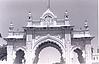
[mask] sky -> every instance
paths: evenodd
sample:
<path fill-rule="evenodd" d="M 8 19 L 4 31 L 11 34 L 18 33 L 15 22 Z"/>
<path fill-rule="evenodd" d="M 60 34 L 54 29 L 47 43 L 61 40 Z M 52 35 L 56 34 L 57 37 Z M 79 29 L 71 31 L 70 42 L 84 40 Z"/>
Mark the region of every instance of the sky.
<path fill-rule="evenodd" d="M 64 14 L 65 10 L 68 10 L 68 12 L 70 16 L 70 21 L 71 25 L 75 25 L 75 29 L 78 29 L 83 28 L 84 24 L 84 22 L 87 18 L 88 19 L 88 23 L 90 31 L 90 33 L 94 36 L 96 37 L 92 40 L 92 46 L 95 48 L 97 48 L 98 44 L 97 46 L 98 42 L 98 3 L 97 1 L 99 0 L 51 0 L 50 5 L 51 5 L 50 7 L 52 12 L 59 18 L 64 18 Z M 38 20 L 47 9 L 47 3 L 48 5 L 47 1 L 49 0 L 0 0 L 0 32 L 4 38 L 5 37 L 8 35 L 8 30 L 10 22 L 14 22 L 13 23 L 15 26 L 15 30 L 20 29 L 24 26 L 26 25 L 28 12 L 31 11 L 32 15 L 34 20 Z M 52 50 L 52 49 L 53 48 L 49 49 Z"/>
<path fill-rule="evenodd" d="M 52 64 L 60 61 L 61 55 L 59 51 L 55 48 L 51 47 L 46 47 L 48 48 L 45 48 L 41 51 L 39 55 L 39 59 L 38 64 Z M 53 50 L 55 53 L 53 55 Z M 49 51 L 48 52 L 48 50 L 49 50 Z M 47 51 L 47 52 L 46 53 L 46 51 Z M 42 59 L 43 59 L 43 60 L 42 61 Z M 46 61 L 46 59 L 47 59 L 47 60 Z"/>

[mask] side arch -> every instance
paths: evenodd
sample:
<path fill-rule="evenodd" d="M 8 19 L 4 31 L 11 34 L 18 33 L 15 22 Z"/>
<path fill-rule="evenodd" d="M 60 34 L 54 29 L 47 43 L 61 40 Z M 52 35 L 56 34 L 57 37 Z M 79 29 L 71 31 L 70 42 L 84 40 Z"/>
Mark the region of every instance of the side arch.
<path fill-rule="evenodd" d="M 85 61 L 83 55 L 83 49 L 82 51 L 81 47 L 77 46 L 74 46 L 71 51 L 72 55 L 74 51 L 76 54 L 77 52 L 78 57 L 77 57 L 80 64 L 85 63 Z"/>
<path fill-rule="evenodd" d="M 15 50 L 13 52 L 13 58 L 15 61 L 16 53 L 19 49 L 20 50 L 24 51 L 25 55 L 24 56 L 26 59 L 26 49 L 23 47 L 19 47 L 15 48 Z"/>

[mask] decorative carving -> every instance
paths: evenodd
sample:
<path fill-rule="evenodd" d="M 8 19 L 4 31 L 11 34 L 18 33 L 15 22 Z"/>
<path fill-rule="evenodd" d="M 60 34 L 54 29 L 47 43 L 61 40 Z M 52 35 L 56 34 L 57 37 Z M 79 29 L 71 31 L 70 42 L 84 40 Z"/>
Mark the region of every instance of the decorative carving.
<path fill-rule="evenodd" d="M 55 35 L 54 37 L 61 39 L 61 35 L 57 34 L 59 35 Z"/>
<path fill-rule="evenodd" d="M 39 35 L 34 38 L 37 40 L 41 37 L 41 35 L 40 37 Z"/>

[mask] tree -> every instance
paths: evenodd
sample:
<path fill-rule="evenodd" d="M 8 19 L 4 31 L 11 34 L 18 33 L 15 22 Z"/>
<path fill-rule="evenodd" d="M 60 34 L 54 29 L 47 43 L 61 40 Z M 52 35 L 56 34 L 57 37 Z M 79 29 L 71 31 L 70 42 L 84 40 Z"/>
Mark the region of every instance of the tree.
<path fill-rule="evenodd" d="M 6 45 L 2 45 L 4 46 L 0 47 L 0 60 L 2 60 L 3 62 L 4 59 L 7 60 L 7 49 Z"/>

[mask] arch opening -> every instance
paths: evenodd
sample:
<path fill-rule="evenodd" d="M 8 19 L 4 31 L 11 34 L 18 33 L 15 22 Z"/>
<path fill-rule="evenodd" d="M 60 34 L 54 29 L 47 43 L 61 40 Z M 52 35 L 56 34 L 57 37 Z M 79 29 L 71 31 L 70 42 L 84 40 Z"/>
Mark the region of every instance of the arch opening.
<path fill-rule="evenodd" d="M 39 55 L 39 59 L 37 64 L 52 64 L 58 62 L 59 63 L 60 62 L 61 54 L 60 53 L 56 48 L 52 47 L 48 46 L 50 47 L 47 47 L 41 50 L 40 54 Z"/>
<path fill-rule="evenodd" d="M 24 64 L 25 62 L 25 57 L 24 57 L 25 55 L 24 51 L 20 49 L 17 51 L 16 50 L 16 55 L 15 59 L 14 64 Z"/>
<path fill-rule="evenodd" d="M 77 53 L 77 58 L 80 64 L 85 63 L 84 59 L 82 55 L 83 53 L 81 49 L 77 48 L 73 51 L 76 53 Z"/>
<path fill-rule="evenodd" d="M 33 64 L 37 64 L 39 59 L 39 55 L 42 50 L 47 47 L 51 47 L 56 48 L 59 52 L 61 56 L 60 61 L 61 64 L 64 64 L 65 62 L 62 56 L 63 53 L 61 47 L 57 44 L 53 42 L 49 41 L 47 41 L 45 42 L 40 44 L 35 51 L 35 58 L 33 62 Z"/>

